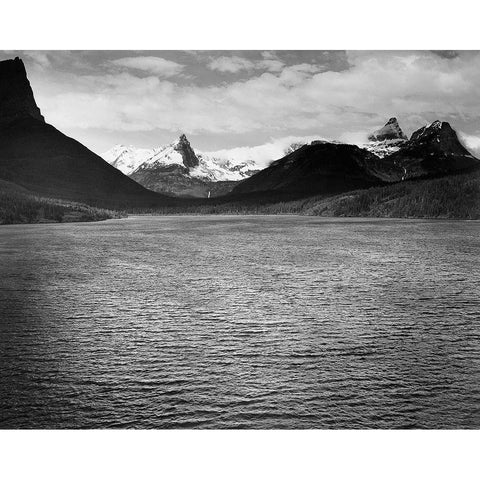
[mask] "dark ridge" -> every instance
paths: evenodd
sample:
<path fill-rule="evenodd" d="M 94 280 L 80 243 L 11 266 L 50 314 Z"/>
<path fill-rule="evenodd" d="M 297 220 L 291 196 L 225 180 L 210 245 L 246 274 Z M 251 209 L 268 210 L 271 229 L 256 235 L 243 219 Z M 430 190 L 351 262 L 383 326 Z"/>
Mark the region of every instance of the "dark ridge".
<path fill-rule="evenodd" d="M 34 100 L 33 93 L 26 75 L 24 64 L 19 58 L 0 62 L 0 179 L 12 182 L 33 192 L 51 197 L 71 200 L 101 207 L 116 208 L 127 208 L 131 206 L 152 207 L 176 202 L 177 200 L 148 190 L 129 178 L 77 141 L 68 137 L 50 125 L 46 124 Z"/>
<path fill-rule="evenodd" d="M 174 199 L 149 191 L 125 175 L 75 140 L 66 136 L 50 125 L 33 118 L 28 118 L 12 122 L 0 129 L 0 178 L 10 181 L 43 195 L 83 202 L 93 205 L 114 208 L 125 208 L 131 205 L 152 205 L 176 201 Z"/>
<path fill-rule="evenodd" d="M 274 162 L 268 167 L 242 182 L 233 189 L 233 194 L 238 194 L 267 191 L 300 192 L 307 194 L 331 194 L 361 188 L 366 188 L 381 184 L 382 180 L 379 175 L 388 163 L 373 154 L 354 145 L 338 144 L 326 142 L 316 142 L 310 145 L 305 145 L 281 159 Z"/>
<path fill-rule="evenodd" d="M 470 171 L 480 167 L 480 161 L 471 154 L 460 142 L 455 131 L 448 122 L 442 122 L 437 120 L 431 124 L 423 127 L 414 132 L 409 140 L 396 152 L 384 158 L 394 163 L 401 170 L 399 174 L 391 176 L 390 181 L 396 181 L 417 178 L 437 177 L 464 171 Z"/>
<path fill-rule="evenodd" d="M 17 57 L 14 59 L 0 62 L 0 125 L 19 119 L 26 118 L 33 118 L 43 122 L 44 118 L 41 114 L 40 110 L 36 104 L 31 86 L 26 74 L 25 67 L 22 60 Z"/>

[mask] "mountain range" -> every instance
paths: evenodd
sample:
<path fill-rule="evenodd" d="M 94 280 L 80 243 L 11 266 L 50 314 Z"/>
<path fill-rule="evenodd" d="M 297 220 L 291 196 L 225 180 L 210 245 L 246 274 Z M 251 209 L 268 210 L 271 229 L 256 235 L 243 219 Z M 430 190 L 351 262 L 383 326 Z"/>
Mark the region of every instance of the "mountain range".
<path fill-rule="evenodd" d="M 455 132 L 448 123 L 436 121 L 417 130 L 409 140 L 402 130 L 396 118 L 392 116 L 385 125 L 368 136 L 369 143 L 353 145 L 333 141 L 319 140 L 291 143 L 285 147 L 279 159 L 270 158 L 241 160 L 224 152 L 222 157 L 209 153 L 195 152 L 185 134 L 169 145 L 151 149 L 146 149 L 117 145 L 102 155 L 105 160 L 147 188 L 161 193 L 179 196 L 201 197 L 244 194 L 255 192 L 282 191 L 329 194 L 416 178 L 441 175 L 467 170 L 478 165 L 477 159 L 470 154 L 460 142 Z"/>
<path fill-rule="evenodd" d="M 366 188 L 413 179 L 430 178 L 477 169 L 480 165 L 480 161 L 470 154 L 460 142 L 455 132 L 447 122 L 436 121 L 415 131 L 409 140 L 404 135 L 394 117 L 385 126 L 370 137 L 376 139 L 366 148 L 345 144 L 321 141 L 306 145 L 275 162 L 265 169 L 239 184 L 233 190 L 233 194 L 273 191 L 294 191 L 312 194 L 332 194 L 362 188 Z"/>
<path fill-rule="evenodd" d="M 118 145 L 100 157 L 75 140 L 68 137 L 46 122 L 36 102 L 22 60 L 17 58 L 0 62 L 0 224 L 6 217 L 21 222 L 23 217 L 18 212 L 27 205 L 29 221 L 40 221 L 41 215 L 35 212 L 55 209 L 57 222 L 68 209 L 97 218 L 105 218 L 109 214 L 99 210 L 92 214 L 91 207 L 144 212 L 258 212 L 277 213 L 281 211 L 300 213 L 307 211 L 316 214 L 403 216 L 448 216 L 474 219 L 480 216 L 480 161 L 466 149 L 449 123 L 437 120 L 416 130 L 408 139 L 394 117 L 370 135 L 367 143 L 354 145 L 317 138 L 291 139 L 281 144 L 235 149 L 229 151 L 205 152 L 195 151 L 185 135 L 168 145 L 151 149 L 140 149 Z M 66 206 L 65 201 L 74 202 L 73 206 Z"/>
<path fill-rule="evenodd" d="M 307 143 L 312 141 L 311 137 L 284 139 L 271 144 L 212 152 L 195 151 L 186 136 L 182 134 L 177 140 L 169 144 L 151 149 L 145 148 L 137 148 L 133 146 L 117 145 L 101 155 L 106 161 L 145 187 L 160 193 L 183 197 L 198 197 L 219 196 L 229 193 L 238 183 L 260 171 L 270 164 L 276 158 L 280 158 Z"/>

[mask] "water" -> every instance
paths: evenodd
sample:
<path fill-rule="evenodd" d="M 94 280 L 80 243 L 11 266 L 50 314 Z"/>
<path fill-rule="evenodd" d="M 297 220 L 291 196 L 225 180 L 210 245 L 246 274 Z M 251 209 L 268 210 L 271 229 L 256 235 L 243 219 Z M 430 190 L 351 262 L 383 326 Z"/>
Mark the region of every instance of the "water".
<path fill-rule="evenodd" d="M 480 290 L 479 273 L 480 222 L 316 219 L 305 217 L 141 217 L 86 224 L 0 226 L 0 355 L 0 428 L 480 428 Z"/>

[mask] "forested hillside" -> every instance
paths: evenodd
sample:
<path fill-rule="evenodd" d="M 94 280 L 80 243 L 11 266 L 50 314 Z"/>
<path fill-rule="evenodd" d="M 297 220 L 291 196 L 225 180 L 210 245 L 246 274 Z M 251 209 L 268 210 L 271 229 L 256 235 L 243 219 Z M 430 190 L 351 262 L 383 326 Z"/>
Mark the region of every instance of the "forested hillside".
<path fill-rule="evenodd" d="M 0 180 L 0 224 L 36 223 L 69 222 L 95 221 L 118 217 L 120 213 L 109 210 L 96 208 L 83 204 L 75 202 L 43 197 L 34 194 L 23 188 L 9 182 Z"/>
<path fill-rule="evenodd" d="M 271 196 L 257 196 L 237 198 L 232 197 L 215 199 L 156 211 L 161 214 L 179 214 L 183 213 L 202 214 L 297 214 L 327 216 L 360 217 L 429 218 L 480 219 L 480 171 L 472 172 L 433 179 L 405 181 L 391 185 L 352 191 L 333 196 L 313 196 L 305 198 L 280 201 Z"/>

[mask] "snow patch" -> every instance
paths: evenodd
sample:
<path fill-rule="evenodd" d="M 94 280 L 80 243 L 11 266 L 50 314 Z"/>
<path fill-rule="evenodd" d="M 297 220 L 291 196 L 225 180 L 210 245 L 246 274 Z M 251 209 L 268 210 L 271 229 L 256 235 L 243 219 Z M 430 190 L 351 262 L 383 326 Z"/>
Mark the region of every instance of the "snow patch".
<path fill-rule="evenodd" d="M 278 139 L 273 139 L 268 143 L 250 147 L 239 147 L 214 151 L 202 152 L 197 151 L 196 154 L 199 160 L 199 165 L 190 169 L 188 173 L 190 176 L 211 181 L 237 181 L 247 178 L 258 171 L 268 167 L 272 162 L 285 156 L 305 144 L 324 139 L 318 136 L 291 136 Z M 118 145 L 107 151 L 101 156 L 107 161 L 128 176 L 138 169 L 154 169 L 158 167 L 173 165 L 179 165 L 184 166 L 181 154 L 175 150 L 179 140 L 168 145 L 152 149 L 136 148 L 132 146 Z"/>

